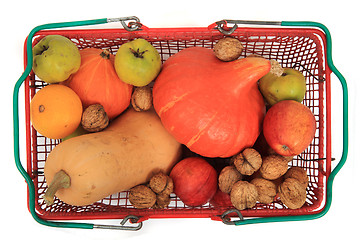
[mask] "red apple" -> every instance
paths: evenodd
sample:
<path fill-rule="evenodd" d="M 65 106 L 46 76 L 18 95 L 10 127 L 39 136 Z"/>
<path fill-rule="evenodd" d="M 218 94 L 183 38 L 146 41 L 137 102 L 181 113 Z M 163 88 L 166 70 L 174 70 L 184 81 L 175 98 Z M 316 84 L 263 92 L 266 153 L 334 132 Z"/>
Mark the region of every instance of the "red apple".
<path fill-rule="evenodd" d="M 172 178 L 174 185 L 174 192 L 182 201 L 185 205 L 192 206 L 199 206 L 204 204 L 208 202 L 214 195 L 216 191 L 218 186 L 217 179 L 217 173 L 215 169 L 204 159 L 199 157 L 189 157 L 182 160 L 176 164 L 173 168 L 170 173 L 170 177 Z"/>
<path fill-rule="evenodd" d="M 231 207 L 233 206 L 231 201 L 230 194 L 225 193 L 223 192 L 219 189 L 218 188 L 215 194 L 211 200 L 209 202 L 215 207 Z"/>
<path fill-rule="evenodd" d="M 277 153 L 283 156 L 294 156 L 303 152 L 310 144 L 315 136 L 316 126 L 316 121 L 314 116 L 310 109 L 301 103 L 293 100 L 284 100 L 277 103 L 270 108 L 266 114 L 263 123 L 263 133 L 267 143 Z"/>

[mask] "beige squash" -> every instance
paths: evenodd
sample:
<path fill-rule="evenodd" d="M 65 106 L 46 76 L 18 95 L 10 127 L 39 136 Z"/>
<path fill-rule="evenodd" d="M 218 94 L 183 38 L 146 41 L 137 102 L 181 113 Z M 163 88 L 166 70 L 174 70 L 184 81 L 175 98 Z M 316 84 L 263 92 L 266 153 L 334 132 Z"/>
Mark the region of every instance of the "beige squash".
<path fill-rule="evenodd" d="M 45 201 L 51 204 L 54 198 L 54 194 L 65 203 L 78 206 L 88 205 L 100 200 L 112 194 L 126 190 L 139 184 L 147 182 L 153 174 L 161 170 L 168 173 L 181 156 L 181 146 L 165 129 L 155 111 L 137 112 L 130 108 L 119 117 L 112 122 L 108 128 L 100 132 L 75 137 L 61 143 L 52 150 L 46 161 L 44 170 L 46 181 L 50 186 L 44 196 Z"/>

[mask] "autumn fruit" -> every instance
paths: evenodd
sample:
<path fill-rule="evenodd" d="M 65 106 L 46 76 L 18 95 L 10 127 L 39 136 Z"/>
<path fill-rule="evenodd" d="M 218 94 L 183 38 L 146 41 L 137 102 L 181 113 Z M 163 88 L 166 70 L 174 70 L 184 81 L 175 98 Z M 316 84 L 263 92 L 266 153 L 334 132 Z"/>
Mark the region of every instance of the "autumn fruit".
<path fill-rule="evenodd" d="M 81 123 L 76 130 L 67 136 L 61 139 L 63 141 L 64 141 L 77 136 L 81 136 L 81 135 L 89 133 L 89 132 L 84 129 L 81 125 Z"/>
<path fill-rule="evenodd" d="M 81 50 L 80 49 L 81 63 L 79 70 L 74 74 L 68 80 L 64 82 L 67 86 L 74 90 L 80 98 L 83 104 L 83 107 L 86 108 L 93 104 L 101 104 L 108 116 L 110 121 L 122 113 L 129 105 L 133 86 L 125 83 L 118 78 L 114 68 L 114 55 L 110 53 L 110 51 L 106 49 L 105 50 L 94 48 L 86 48 Z"/>
<path fill-rule="evenodd" d="M 284 68 L 282 75 L 278 76 L 275 74 L 270 72 L 263 77 L 259 81 L 259 88 L 262 94 L 266 100 L 271 106 L 278 102 L 284 100 L 294 100 L 299 102 L 303 102 L 302 101 L 305 95 L 306 89 L 306 84 L 304 75 L 299 71 L 295 69 L 289 68 Z"/>
<path fill-rule="evenodd" d="M 268 60 L 261 58 L 244 58 L 229 62 L 224 62 L 216 58 L 212 50 L 202 47 L 191 47 L 180 51 L 166 60 L 161 71 L 154 84 L 153 91 L 153 101 L 154 107 L 166 129 L 174 136 L 177 141 L 185 145 L 192 151 L 206 157 L 229 157 L 254 144 L 261 131 L 261 126 L 265 113 L 265 104 L 257 83 L 260 78 L 269 72 L 271 66 Z"/>
<path fill-rule="evenodd" d="M 144 39 L 135 39 L 120 46 L 116 54 L 114 64 L 117 74 L 122 81 L 129 84 L 140 87 L 149 84 L 153 80 L 154 80 L 159 73 L 161 68 L 161 59 L 159 54 L 155 47 L 152 46 L 149 42 Z"/>
<path fill-rule="evenodd" d="M 315 136 L 316 126 L 316 122 L 315 117 L 311 110 L 303 104 L 293 100 L 283 100 L 272 106 L 268 111 L 264 119 L 263 126 L 263 133 L 266 140 L 270 147 L 277 153 L 283 156 L 294 156 L 303 152 L 310 144 Z"/>
<path fill-rule="evenodd" d="M 78 127 L 80 123 L 83 110 L 81 100 L 73 90 L 65 86 L 57 84 L 52 84 L 40 89 L 34 96 L 30 104 L 30 117 L 33 127 L 41 134 L 46 137 L 53 139 L 61 139 L 73 133 Z"/>
<path fill-rule="evenodd" d="M 213 197 L 216 192 L 218 188 L 217 177 L 217 172 L 207 161 L 202 158 L 198 157 L 190 157 L 182 160 L 176 164 L 170 172 L 170 176 L 173 180 L 174 186 L 174 193 L 182 200 L 185 205 L 192 206 L 198 206 L 202 205 L 206 203 Z"/>
<path fill-rule="evenodd" d="M 56 83 L 64 81 L 68 79 L 70 75 L 78 71 L 81 61 L 80 53 L 76 45 L 72 41 L 67 38 L 63 36 L 57 35 L 48 35 L 39 41 L 33 48 L 33 71 L 39 78 L 45 82 L 50 83 Z"/>

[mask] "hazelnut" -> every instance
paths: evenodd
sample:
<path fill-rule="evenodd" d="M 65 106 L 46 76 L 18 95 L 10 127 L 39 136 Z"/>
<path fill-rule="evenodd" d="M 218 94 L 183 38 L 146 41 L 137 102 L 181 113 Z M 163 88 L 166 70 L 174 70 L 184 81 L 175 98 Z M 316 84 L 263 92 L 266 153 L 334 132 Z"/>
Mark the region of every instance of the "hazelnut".
<path fill-rule="evenodd" d="M 233 206 L 239 210 L 243 210 L 247 208 L 251 208 L 255 206 L 258 199 L 258 194 L 256 186 L 246 181 L 239 181 L 234 184 L 230 193 L 231 203 L 232 201 Z"/>
<path fill-rule="evenodd" d="M 235 167 L 236 166 L 230 165 L 232 166 L 227 166 L 222 169 L 219 175 L 218 180 L 219 188 L 222 192 L 226 193 L 230 193 L 232 186 L 238 181 L 242 179 L 242 175 L 239 172 Z"/>
<path fill-rule="evenodd" d="M 307 173 L 305 169 L 300 167 L 294 166 L 292 167 L 290 167 L 284 176 L 285 180 L 287 178 L 294 178 L 300 181 L 300 182 L 304 187 L 306 189 L 308 185 L 308 181 L 309 182 Z"/>
<path fill-rule="evenodd" d="M 129 194 L 129 200 L 132 205 L 136 208 L 140 209 L 149 208 L 153 207 L 156 201 L 156 194 L 148 187 L 144 185 L 138 185 L 130 189 Z"/>
<path fill-rule="evenodd" d="M 101 104 L 95 104 L 88 106 L 84 111 L 82 115 L 81 124 L 84 129 L 89 132 L 96 132 L 100 131 L 104 129 L 108 126 L 109 122 L 109 118 Z"/>
<path fill-rule="evenodd" d="M 260 173 L 263 178 L 270 180 L 274 180 L 282 176 L 287 172 L 288 166 L 288 162 L 282 156 L 278 155 L 268 155 L 270 156 L 266 156 L 263 160 L 262 166 L 260 168 Z"/>
<path fill-rule="evenodd" d="M 260 154 L 255 149 L 251 148 L 246 148 L 240 153 L 232 157 L 234 165 L 239 172 L 244 175 L 251 175 L 255 172 L 261 167 L 262 163 L 262 159 Z"/>
<path fill-rule="evenodd" d="M 131 98 L 131 103 L 133 107 L 136 111 L 144 111 L 149 110 L 152 106 L 152 91 L 150 86 L 148 85 L 141 87 L 135 87 Z"/>
<path fill-rule="evenodd" d="M 253 184 L 256 186 L 259 196 L 258 195 L 258 200 L 260 203 L 269 204 L 273 202 L 277 192 L 275 183 L 269 180 L 267 180 L 263 178 L 256 178 L 250 181 L 252 182 L 249 182 Z"/>
<path fill-rule="evenodd" d="M 235 60 L 239 58 L 242 52 L 244 47 L 238 39 L 230 37 L 226 37 L 221 39 L 215 44 L 214 49 L 215 56 L 222 61 L 231 61 Z"/>
<path fill-rule="evenodd" d="M 306 201 L 306 190 L 301 182 L 294 178 L 288 178 L 284 180 L 284 181 L 278 188 L 279 195 L 280 199 L 288 208 L 293 209 L 297 209 L 303 206 Z"/>
<path fill-rule="evenodd" d="M 162 172 L 160 172 L 151 177 L 151 178 L 149 182 L 149 187 L 157 194 L 163 194 L 170 195 L 173 191 L 173 182 L 171 178 L 167 175 Z"/>

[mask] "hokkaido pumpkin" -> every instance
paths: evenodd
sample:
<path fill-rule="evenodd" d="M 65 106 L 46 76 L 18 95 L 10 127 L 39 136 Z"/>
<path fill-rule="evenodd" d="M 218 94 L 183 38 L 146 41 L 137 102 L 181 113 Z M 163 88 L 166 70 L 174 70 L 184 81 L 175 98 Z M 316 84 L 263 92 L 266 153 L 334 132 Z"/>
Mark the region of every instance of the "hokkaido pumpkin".
<path fill-rule="evenodd" d="M 165 127 L 180 143 L 184 144 L 192 151 L 206 157 L 229 157 L 254 144 L 261 130 L 261 126 L 265 113 L 265 106 L 263 98 L 258 89 L 257 81 L 263 76 L 270 71 L 270 63 L 267 59 L 251 57 L 228 62 L 224 62 L 217 59 L 212 50 L 201 47 L 191 47 L 183 50 L 173 55 L 164 63 L 163 68 L 156 80 L 153 89 L 153 104 Z"/>
<path fill-rule="evenodd" d="M 90 105 L 98 103 L 103 106 L 109 118 L 112 119 L 120 114 L 129 106 L 132 90 L 132 86 L 121 81 L 116 73 L 114 66 L 114 56 L 109 51 L 95 48 L 87 48 L 80 50 L 81 60 L 80 69 L 67 80 L 64 83 L 75 91 L 82 101 L 84 109 Z"/>
<path fill-rule="evenodd" d="M 89 205 L 110 195 L 149 181 L 152 174 L 161 171 L 167 174 L 179 159 L 181 152 L 181 146 L 164 128 L 154 110 L 138 112 L 130 108 L 113 121 L 106 129 L 100 132 L 78 136 L 62 142 L 51 151 L 46 160 L 44 171 L 46 181 L 49 186 L 44 196 L 45 201 L 51 204 L 54 198 L 54 194 L 61 200 L 66 203 L 77 206 Z"/>

